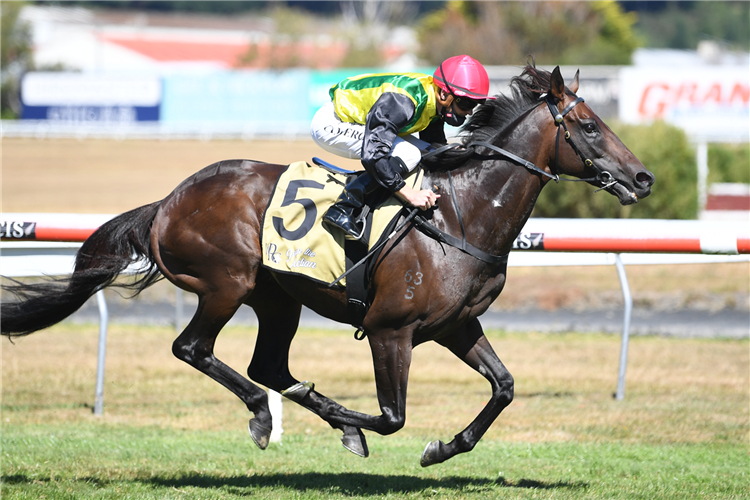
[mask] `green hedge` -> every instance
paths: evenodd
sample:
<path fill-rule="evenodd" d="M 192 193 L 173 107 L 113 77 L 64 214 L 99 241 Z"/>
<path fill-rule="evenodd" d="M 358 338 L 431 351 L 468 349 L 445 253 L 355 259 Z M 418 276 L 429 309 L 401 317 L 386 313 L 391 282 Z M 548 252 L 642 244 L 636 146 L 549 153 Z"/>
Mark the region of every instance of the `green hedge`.
<path fill-rule="evenodd" d="M 750 145 L 746 144 L 710 144 L 708 148 L 708 164 L 709 168 L 708 183 L 729 182 L 750 183 Z"/>
<path fill-rule="evenodd" d="M 649 170 L 655 174 L 656 180 L 650 196 L 633 205 L 622 207 L 615 197 L 603 191 L 593 194 L 594 187 L 586 183 L 550 182 L 542 192 L 532 215 L 536 217 L 601 218 L 633 218 L 696 219 L 698 210 L 696 155 L 695 150 L 682 130 L 662 122 L 657 122 L 649 126 L 614 125 L 612 129 Z"/>

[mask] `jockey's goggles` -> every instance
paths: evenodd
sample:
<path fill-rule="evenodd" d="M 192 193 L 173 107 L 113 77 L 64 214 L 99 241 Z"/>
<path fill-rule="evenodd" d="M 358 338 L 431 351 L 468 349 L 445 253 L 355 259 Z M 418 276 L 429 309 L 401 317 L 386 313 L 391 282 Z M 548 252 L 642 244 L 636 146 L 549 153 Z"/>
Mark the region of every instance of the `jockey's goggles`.
<path fill-rule="evenodd" d="M 472 111 L 476 106 L 484 103 L 486 99 L 477 100 L 471 99 L 467 97 L 463 96 L 456 96 L 454 99 L 454 103 L 463 111 L 468 112 Z"/>

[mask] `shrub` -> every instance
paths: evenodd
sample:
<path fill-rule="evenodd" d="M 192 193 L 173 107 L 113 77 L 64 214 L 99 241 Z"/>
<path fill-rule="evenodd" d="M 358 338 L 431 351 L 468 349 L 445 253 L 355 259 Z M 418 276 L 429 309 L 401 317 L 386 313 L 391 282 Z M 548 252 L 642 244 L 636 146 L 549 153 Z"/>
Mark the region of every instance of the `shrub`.
<path fill-rule="evenodd" d="M 746 144 L 710 144 L 708 148 L 708 160 L 709 168 L 708 183 L 729 182 L 750 183 L 750 145 Z"/>
<path fill-rule="evenodd" d="M 661 121 L 648 126 L 617 125 L 612 127 L 615 132 L 648 169 L 654 173 L 656 180 L 650 196 L 633 205 L 621 206 L 615 198 L 605 192 L 593 193 L 595 188 L 586 183 L 549 183 L 542 192 L 532 215 L 536 217 L 603 218 L 637 218 L 696 219 L 698 208 L 696 156 L 693 148 L 682 130 Z"/>

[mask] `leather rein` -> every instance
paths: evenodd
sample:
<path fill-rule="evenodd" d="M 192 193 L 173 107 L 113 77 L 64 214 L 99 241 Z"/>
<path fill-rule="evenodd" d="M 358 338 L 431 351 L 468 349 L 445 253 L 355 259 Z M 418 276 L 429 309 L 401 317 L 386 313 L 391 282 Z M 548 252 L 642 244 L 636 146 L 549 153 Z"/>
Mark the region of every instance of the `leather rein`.
<path fill-rule="evenodd" d="M 578 97 L 560 112 L 549 93 L 544 102 L 552 114 L 557 130 L 555 148 L 555 156 L 554 167 L 551 174 L 537 166 L 533 163 L 491 143 L 479 141 L 472 142 L 464 146 L 468 149 L 476 146 L 486 148 L 494 151 L 503 157 L 526 168 L 530 171 L 534 172 L 558 182 L 562 181 L 573 182 L 599 182 L 603 185 L 594 192 L 604 190 L 618 182 L 609 172 L 601 169 L 590 159 L 585 156 L 573 141 L 570 133 L 564 121 L 564 117 L 580 103 L 585 102 L 584 98 Z M 593 177 L 577 179 L 561 178 L 559 172 L 559 155 L 561 130 L 565 130 L 564 136 L 565 140 L 582 160 L 584 165 L 595 170 L 598 174 Z M 448 150 L 463 146 L 459 144 L 447 144 L 429 152 L 423 155 L 424 158 L 438 155 Z"/>
<path fill-rule="evenodd" d="M 464 147 L 469 148 L 477 146 L 487 148 L 535 173 L 542 175 L 558 182 L 562 180 L 572 182 L 599 182 L 602 186 L 594 192 L 600 191 L 610 187 L 618 182 L 611 174 L 595 165 L 592 160 L 586 157 L 572 140 L 571 135 L 564 121 L 564 117 L 576 106 L 585 100 L 579 96 L 560 112 L 549 93 L 544 101 L 552 114 L 557 130 L 555 148 L 555 158 L 554 167 L 551 174 L 540 168 L 533 163 L 490 143 L 478 141 L 469 143 Z M 507 262 L 509 254 L 501 255 L 492 255 L 477 248 L 466 241 L 465 230 L 454 188 L 451 174 L 448 170 L 448 176 L 453 204 L 455 207 L 462 235 L 461 240 L 437 228 L 420 215 L 414 217 L 415 227 L 428 236 L 458 249 L 480 260 L 493 265 Z M 561 129 L 564 129 L 564 138 L 587 167 L 594 169 L 598 173 L 593 178 L 577 179 L 561 178 L 559 174 L 559 152 Z M 437 155 L 462 145 L 456 144 L 447 144 L 425 154 L 423 158 Z"/>

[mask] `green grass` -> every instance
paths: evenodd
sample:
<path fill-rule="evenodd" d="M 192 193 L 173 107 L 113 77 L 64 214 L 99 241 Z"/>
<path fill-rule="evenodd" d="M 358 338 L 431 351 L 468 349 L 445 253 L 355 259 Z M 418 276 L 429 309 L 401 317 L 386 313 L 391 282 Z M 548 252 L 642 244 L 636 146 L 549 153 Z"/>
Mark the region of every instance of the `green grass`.
<path fill-rule="evenodd" d="M 515 398 L 472 451 L 425 470 L 418 465 L 421 453 L 428 440 L 448 440 L 479 414 L 489 395 L 489 384 L 445 349 L 430 343 L 415 349 L 410 379 L 406 426 L 396 434 L 384 437 L 366 432 L 371 456 L 362 460 L 341 448 L 338 432 L 304 408 L 285 402 L 283 443 L 260 452 L 244 430 L 250 415 L 242 403 L 225 389 L 171 355 L 172 329 L 111 324 L 109 331 L 104 416 L 92 415 L 98 330 L 96 325 L 62 325 L 16 341 L 0 343 L 2 361 L 1 476 L 0 493 L 3 499 L 106 499 L 249 498 L 272 499 L 386 498 L 505 499 L 528 498 L 575 499 L 750 499 L 750 341 L 726 340 L 632 337 L 625 401 L 614 401 L 620 339 L 615 335 L 488 332 L 488 338 L 516 380 Z M 295 340 L 289 361 L 294 373 L 353 410 L 378 414 L 369 346 L 340 331 L 302 330 Z M 255 330 L 231 327 L 218 339 L 216 355 L 242 373 L 252 353 Z"/>
<path fill-rule="evenodd" d="M 7 499 L 170 499 L 187 498 L 216 499 L 253 498 L 266 499 L 411 498 L 483 499 L 487 498 L 624 499 L 748 499 L 749 460 L 747 446 L 730 444 L 666 445 L 603 443 L 507 443 L 495 440 L 481 442 L 473 453 L 462 455 L 446 463 L 424 469 L 417 464 L 424 442 L 417 438 L 380 437 L 368 435 L 372 456 L 364 460 L 348 453 L 337 442 L 336 434 L 285 437 L 282 445 L 272 444 L 266 452 L 256 449 L 247 436 L 239 432 L 190 432 L 153 427 L 124 427 L 93 422 L 76 425 L 37 425 L 2 429 L 2 498 Z"/>

